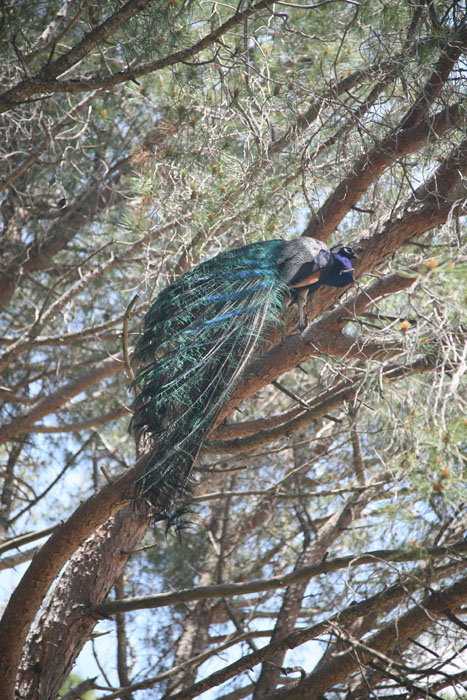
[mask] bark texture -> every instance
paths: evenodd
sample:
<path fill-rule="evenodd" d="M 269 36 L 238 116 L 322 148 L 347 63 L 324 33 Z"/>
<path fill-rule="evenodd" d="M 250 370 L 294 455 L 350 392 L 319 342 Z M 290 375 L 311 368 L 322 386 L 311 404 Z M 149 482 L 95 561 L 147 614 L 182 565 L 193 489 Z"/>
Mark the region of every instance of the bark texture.
<path fill-rule="evenodd" d="M 17 684 L 16 697 L 20 700 L 49 700 L 56 697 L 63 681 L 67 677 L 78 654 L 90 636 L 97 620 L 90 612 L 90 607 L 105 600 L 117 577 L 122 573 L 130 555 L 147 531 L 149 523 L 147 510 L 130 505 L 124 508 L 96 530 L 72 558 L 44 607 L 24 648 Z"/>

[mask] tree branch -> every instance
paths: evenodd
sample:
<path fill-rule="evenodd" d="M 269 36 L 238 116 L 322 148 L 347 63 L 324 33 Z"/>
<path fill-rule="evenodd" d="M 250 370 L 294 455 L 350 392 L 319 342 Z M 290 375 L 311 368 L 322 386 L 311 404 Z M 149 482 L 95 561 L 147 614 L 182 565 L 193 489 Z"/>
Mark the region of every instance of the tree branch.
<path fill-rule="evenodd" d="M 54 18 L 46 28 L 28 53 L 23 55 L 23 59 L 26 64 L 30 62 L 33 58 L 43 51 L 53 46 L 65 36 L 73 27 L 84 10 L 86 6 L 79 0 L 65 0 L 64 4 L 56 14 Z M 77 5 L 75 14 L 69 20 L 69 16 Z M 68 21 L 66 25 L 62 26 L 67 19 Z"/>
<path fill-rule="evenodd" d="M 25 99 L 39 93 L 54 91 L 49 89 L 43 89 L 43 84 L 56 84 L 56 77 L 67 71 L 82 60 L 91 50 L 134 16 L 143 10 L 151 0 L 129 0 L 127 3 L 97 27 L 91 31 L 75 46 L 52 63 L 44 65 L 32 78 L 27 78 L 14 87 L 9 89 L 0 95 L 0 113 L 13 108 L 19 104 Z"/>
<path fill-rule="evenodd" d="M 29 329 L 8 348 L 0 357 L 0 371 L 4 370 L 7 365 L 30 345 L 38 335 L 41 328 L 60 313 L 67 304 L 94 281 L 110 270 L 123 263 L 146 244 L 177 224 L 172 221 L 162 226 L 153 228 L 129 246 L 123 254 L 115 256 L 112 252 L 108 259 L 100 264 L 94 264 L 89 272 L 80 276 L 76 282 L 68 287 L 66 291 L 47 308 L 45 308 L 45 302 L 36 319 Z M 94 252 L 88 259 L 95 256 Z"/>
<path fill-rule="evenodd" d="M 458 122 L 462 114 L 462 101 L 440 111 L 433 117 L 429 117 L 423 121 L 413 126 L 404 128 L 398 127 L 353 165 L 303 231 L 302 235 L 316 238 L 320 240 L 326 240 L 339 224 L 351 208 L 378 178 L 396 159 L 419 150 L 422 146 L 435 140 Z"/>
<path fill-rule="evenodd" d="M 93 100 L 102 95 L 103 91 L 95 91 L 87 96 L 67 113 L 65 117 L 58 122 L 50 131 L 50 135 L 48 140 L 40 145 L 30 150 L 30 154 L 22 164 L 9 173 L 9 175 L 0 181 L 0 192 L 2 192 L 10 186 L 40 159 L 41 155 L 48 149 L 53 140 L 60 132 L 63 128 L 73 121 L 75 117 L 79 112 L 90 104 Z"/>
<path fill-rule="evenodd" d="M 255 652 L 249 654 L 187 688 L 173 695 L 165 696 L 164 700 L 189 700 L 237 675 L 241 672 L 250 669 L 279 652 L 294 648 L 329 631 L 329 626 L 335 623 L 342 625 L 349 625 L 360 617 L 377 610 L 390 600 L 396 602 L 407 593 L 404 585 L 397 585 L 386 589 L 380 593 L 360 603 L 352 604 L 327 620 L 291 633 L 285 637 Z M 406 631 L 409 636 L 417 636 L 415 622 L 419 625 L 422 620 L 426 625 L 420 633 L 429 627 L 432 621 L 426 614 L 425 610 L 436 614 L 437 603 L 441 609 L 446 607 L 445 600 L 454 608 L 467 600 L 467 576 L 458 582 L 444 589 L 441 595 L 436 594 L 425 599 L 423 607 L 416 606 L 402 617 L 409 617 Z M 326 664 L 326 674 L 320 670 L 324 691 L 333 686 L 356 668 L 358 661 L 349 653 L 346 666 L 341 669 L 339 665 L 340 657 L 334 661 L 332 669 Z M 268 695 L 268 700 L 277 700 L 287 695 L 276 695 L 290 688 L 297 693 L 301 680 Z M 395 623 L 391 623 L 382 630 L 390 630 L 388 645 L 397 641 L 397 632 L 400 616 Z M 308 683 L 303 695 L 293 694 L 292 698 L 310 698 Z M 314 683 L 313 688 L 319 684 Z"/>
<path fill-rule="evenodd" d="M 69 424 L 57 425 L 44 425 L 32 426 L 28 431 L 29 434 L 39 434 L 72 433 L 102 425 L 108 422 L 122 417 L 126 415 L 131 415 L 130 409 L 126 407 L 119 407 L 101 415 L 79 422 Z"/>
<path fill-rule="evenodd" d="M 455 610 L 467 601 L 467 576 L 450 586 L 426 596 L 423 601 L 415 605 L 405 613 L 385 625 L 366 642 L 366 646 L 376 652 L 383 652 L 392 648 L 395 644 L 405 646 L 429 629 L 434 623 L 445 615 L 445 611 Z M 268 695 L 268 700 L 284 700 L 288 699 L 299 700 L 312 697 L 316 697 L 340 683 L 362 664 L 368 663 L 372 658 L 371 651 L 360 650 L 358 655 L 352 649 L 340 654 L 325 664 L 318 670 L 304 676 L 298 681 L 277 690 Z M 176 700 L 174 695 L 170 700 Z"/>
<path fill-rule="evenodd" d="M 72 94 L 95 89 L 109 88 L 121 83 L 136 79 L 149 73 L 189 60 L 213 44 L 224 34 L 241 22 L 272 4 L 274 0 L 262 0 L 242 11 L 238 11 L 229 19 L 192 46 L 165 57 L 107 76 L 98 75 L 85 79 L 56 80 L 57 76 L 68 70 L 79 61 L 95 46 L 130 18 L 138 13 L 148 4 L 149 0 L 129 0 L 129 2 L 102 24 L 87 35 L 80 43 L 49 66 L 45 66 L 34 76 L 25 80 L 0 95 L 0 114 L 20 104 L 25 99 L 37 94 L 60 92 Z"/>
<path fill-rule="evenodd" d="M 464 37 L 460 37 L 461 43 L 454 43 L 450 44 L 443 49 L 440 57 L 431 75 L 415 99 L 413 104 L 400 122 L 400 128 L 405 129 L 413 126 L 419 123 L 423 117 L 427 114 L 430 107 L 439 95 L 458 59 L 465 48 L 465 31 Z"/>
<path fill-rule="evenodd" d="M 27 432 L 30 427 L 45 416 L 56 411 L 71 399 L 103 379 L 122 369 L 124 365 L 121 355 L 114 357 L 109 357 L 95 364 L 91 369 L 84 372 L 57 389 L 31 407 L 29 411 L 0 428 L 0 444 L 3 444 L 15 436 Z"/>
<path fill-rule="evenodd" d="M 103 335 L 103 331 L 111 328 L 122 322 L 125 313 L 122 313 L 108 321 L 103 322 L 92 327 L 84 328 L 79 331 L 47 336 L 37 336 L 26 349 L 42 346 L 65 346 L 77 344 L 77 341 L 93 338 L 98 339 L 106 339 L 110 336 Z M 17 342 L 17 338 L 11 337 L 0 338 L 0 345 L 12 345 Z"/>
<path fill-rule="evenodd" d="M 11 538 L 3 542 L 0 546 L 0 554 L 11 549 L 16 549 L 24 545 L 47 536 L 54 532 L 59 526 L 57 525 L 53 525 L 42 530 L 41 530 Z"/>
<path fill-rule="evenodd" d="M 441 546 L 422 549 L 376 550 L 362 554 L 328 559 L 324 558 L 318 563 L 298 569 L 290 573 L 265 579 L 255 580 L 244 583 L 228 583 L 199 586 L 174 592 L 143 596 L 106 602 L 92 608 L 92 612 L 104 618 L 122 612 L 129 612 L 142 609 L 152 609 L 212 598 L 232 597 L 267 591 L 274 591 L 303 581 L 307 581 L 316 576 L 333 572 L 341 569 L 378 562 L 406 562 L 462 554 L 467 552 L 467 542 L 460 542 L 450 546 Z"/>
<path fill-rule="evenodd" d="M 209 441 L 203 447 L 203 451 L 219 454 L 226 454 L 242 452 L 253 449 L 281 438 L 287 437 L 309 425 L 312 421 L 317 420 L 346 402 L 352 401 L 357 395 L 362 385 L 362 379 L 358 377 L 354 379 L 346 379 L 331 386 L 310 402 L 310 408 L 303 411 L 298 415 L 273 428 L 263 429 L 251 436 L 242 438 L 235 438 L 231 440 L 223 440 Z M 431 371 L 436 367 L 437 360 L 421 358 L 409 365 L 390 365 L 378 370 L 378 375 L 381 374 L 388 381 L 396 381 L 416 373 Z"/>
<path fill-rule="evenodd" d="M 40 549 L 40 545 L 29 549 L 11 556 L 7 557 L 0 558 L 0 571 L 9 569 L 31 560 Z"/>

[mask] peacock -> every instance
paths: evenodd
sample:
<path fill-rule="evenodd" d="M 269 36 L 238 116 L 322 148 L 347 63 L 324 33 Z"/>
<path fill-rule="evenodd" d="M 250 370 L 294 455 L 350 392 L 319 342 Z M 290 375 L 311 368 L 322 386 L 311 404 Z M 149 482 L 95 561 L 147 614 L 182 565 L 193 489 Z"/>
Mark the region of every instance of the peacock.
<path fill-rule="evenodd" d="M 329 249 L 320 241 L 305 236 L 288 241 L 274 240 L 253 243 L 222 252 L 185 273 L 160 293 L 146 314 L 144 328 L 137 341 L 134 360 L 138 368 L 135 383 L 137 393 L 131 428 L 148 454 L 145 471 L 136 484 L 137 492 L 150 502 L 158 518 L 170 518 L 171 510 L 188 499 L 190 474 L 201 447 L 220 410 L 243 375 L 249 363 L 267 339 L 268 330 L 276 330 L 284 325 L 291 298 L 298 303 L 300 331 L 306 326 L 305 307 L 307 295 L 323 285 L 345 287 L 353 282 L 353 249 L 346 245 Z"/>

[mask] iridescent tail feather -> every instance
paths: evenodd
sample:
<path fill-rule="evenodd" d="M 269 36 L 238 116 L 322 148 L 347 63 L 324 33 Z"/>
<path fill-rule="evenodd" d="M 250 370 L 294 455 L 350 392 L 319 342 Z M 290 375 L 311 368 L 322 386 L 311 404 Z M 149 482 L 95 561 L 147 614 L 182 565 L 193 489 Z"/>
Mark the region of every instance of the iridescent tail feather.
<path fill-rule="evenodd" d="M 136 399 L 132 429 L 152 441 L 150 457 L 144 474 L 137 483 L 137 490 L 158 508 L 169 510 L 175 502 L 184 501 L 189 475 L 202 443 L 247 365 L 265 338 L 265 329 L 279 326 L 283 319 L 283 295 L 287 288 L 282 283 L 276 261 L 282 245 L 281 240 L 266 243 L 253 244 L 224 253 L 186 273 L 161 293 L 146 316 L 144 330 L 137 344 L 135 359 L 140 368 L 135 383 L 141 390 Z"/>

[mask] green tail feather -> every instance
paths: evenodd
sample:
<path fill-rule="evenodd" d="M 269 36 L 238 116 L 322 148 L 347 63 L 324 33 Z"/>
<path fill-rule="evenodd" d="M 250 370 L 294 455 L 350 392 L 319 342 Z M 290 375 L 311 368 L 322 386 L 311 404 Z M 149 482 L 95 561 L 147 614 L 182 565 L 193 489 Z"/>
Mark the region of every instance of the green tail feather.
<path fill-rule="evenodd" d="M 175 503 L 186 500 L 190 473 L 202 443 L 249 362 L 265 339 L 265 329 L 279 326 L 283 321 L 285 285 L 281 282 L 281 274 L 277 264 L 283 245 L 282 240 L 253 244 L 225 252 L 187 272 L 159 295 L 146 316 L 144 330 L 137 343 L 135 359 L 140 368 L 134 384 L 141 390 L 135 401 L 132 429 L 150 440 L 151 452 L 145 473 L 137 482 L 136 487 L 159 511 L 168 511 Z"/>

